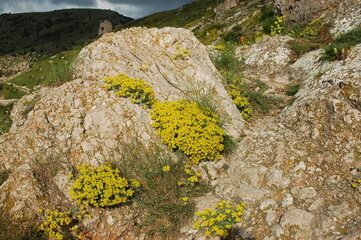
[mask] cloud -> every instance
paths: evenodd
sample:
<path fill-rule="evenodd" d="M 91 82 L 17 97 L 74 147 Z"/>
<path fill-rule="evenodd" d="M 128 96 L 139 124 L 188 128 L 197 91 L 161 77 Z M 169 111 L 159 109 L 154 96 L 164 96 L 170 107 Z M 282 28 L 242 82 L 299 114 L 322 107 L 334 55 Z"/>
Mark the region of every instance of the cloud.
<path fill-rule="evenodd" d="M 96 6 L 96 0 L 50 0 L 51 3 L 56 5 L 69 4 L 81 7 L 92 7 Z"/>
<path fill-rule="evenodd" d="M 7 12 L 15 13 L 28 12 L 37 12 L 50 11 L 58 9 L 75 8 L 91 8 L 110 9 L 118 12 L 123 15 L 135 18 L 139 18 L 153 13 L 176 8 L 187 3 L 192 2 L 192 0 L 0 0 L 0 13 Z"/>

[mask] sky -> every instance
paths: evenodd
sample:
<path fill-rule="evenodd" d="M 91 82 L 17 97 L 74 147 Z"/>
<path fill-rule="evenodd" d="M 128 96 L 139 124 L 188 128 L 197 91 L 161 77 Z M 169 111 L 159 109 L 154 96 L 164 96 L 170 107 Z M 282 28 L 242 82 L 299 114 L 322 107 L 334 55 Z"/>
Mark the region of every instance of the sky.
<path fill-rule="evenodd" d="M 134 18 L 139 18 L 157 12 L 174 9 L 193 1 L 194 0 L 0 0 L 0 14 L 9 12 L 13 13 L 34 12 L 50 11 L 69 8 L 87 8 L 110 9 L 116 11 L 122 15 Z"/>

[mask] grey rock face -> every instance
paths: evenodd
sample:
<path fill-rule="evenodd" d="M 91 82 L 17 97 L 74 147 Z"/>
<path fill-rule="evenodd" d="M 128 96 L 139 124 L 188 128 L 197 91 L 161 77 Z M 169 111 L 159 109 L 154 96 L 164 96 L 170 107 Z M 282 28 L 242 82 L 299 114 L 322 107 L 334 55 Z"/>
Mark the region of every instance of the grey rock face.
<path fill-rule="evenodd" d="M 101 81 L 106 77 L 115 76 L 119 73 L 124 73 L 134 78 L 140 78 L 151 84 L 156 96 L 159 101 L 184 99 L 202 93 L 211 94 L 218 104 L 226 122 L 226 127 L 230 135 L 238 137 L 245 127 L 245 123 L 237 109 L 228 95 L 223 85 L 219 74 L 210 60 L 206 49 L 195 37 L 191 31 L 183 29 L 171 28 L 166 28 L 158 29 L 136 28 L 126 29 L 118 33 L 105 34 L 97 41 L 89 45 L 82 50 L 79 55 L 79 64 L 76 70 L 78 78 L 79 77 Z M 189 56 L 183 56 L 175 57 L 183 48 L 190 51 Z"/>

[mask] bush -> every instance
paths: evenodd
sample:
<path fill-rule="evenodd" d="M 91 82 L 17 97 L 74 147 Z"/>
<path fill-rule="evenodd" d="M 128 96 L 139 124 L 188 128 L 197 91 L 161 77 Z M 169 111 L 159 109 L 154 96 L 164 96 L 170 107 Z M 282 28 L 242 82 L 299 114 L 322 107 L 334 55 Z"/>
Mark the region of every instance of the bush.
<path fill-rule="evenodd" d="M 240 37 L 244 35 L 243 31 L 241 26 L 234 26 L 230 31 L 221 35 L 222 39 L 227 42 L 238 43 L 240 39 Z"/>
<path fill-rule="evenodd" d="M 262 23 L 263 31 L 263 32 L 267 34 L 271 34 L 271 27 L 274 23 L 276 20 L 275 14 L 272 7 L 264 7 L 262 8 L 261 9 L 260 22 Z"/>
<path fill-rule="evenodd" d="M 342 60 L 346 59 L 351 47 L 361 43 L 361 29 L 355 29 L 341 35 L 335 39 L 334 39 L 332 44 L 326 47 L 323 58 L 321 59 L 330 61 L 337 60 Z"/>
<path fill-rule="evenodd" d="M 154 104 L 155 100 L 155 96 L 150 84 L 141 79 L 134 79 L 122 73 L 121 72 L 118 76 L 105 78 L 105 82 L 109 84 L 105 87 L 109 90 L 109 89 L 113 90 L 117 90 L 116 95 L 121 97 L 130 98 L 132 103 L 138 104 L 145 108 L 150 108 Z"/>
<path fill-rule="evenodd" d="M 200 161 L 205 160 L 212 160 L 216 161 L 221 157 L 220 153 L 224 150 L 223 142 L 224 130 L 219 126 L 221 122 L 218 115 L 209 116 L 201 110 L 198 107 L 196 103 L 191 103 L 185 100 L 179 100 L 181 101 L 173 102 L 167 101 L 163 103 L 158 103 L 154 104 L 153 109 L 151 113 L 151 117 L 153 121 L 152 126 L 158 130 L 158 134 L 162 139 L 163 142 L 172 150 L 180 150 L 190 158 L 191 162 L 196 164 Z"/>
<path fill-rule="evenodd" d="M 201 212 L 197 212 L 196 215 L 202 219 L 194 223 L 194 228 L 199 229 L 206 230 L 205 234 L 207 237 L 212 236 L 219 236 L 225 239 L 229 234 L 229 232 L 232 228 L 234 224 L 241 221 L 241 217 L 245 206 L 244 202 L 236 206 L 233 206 L 231 201 L 222 201 L 214 206 L 215 210 L 212 210 L 208 208 Z"/>
<path fill-rule="evenodd" d="M 92 167 L 88 165 L 82 165 L 78 167 L 80 174 L 72 185 L 70 192 L 71 197 L 76 200 L 78 204 L 83 204 L 87 206 L 103 207 L 112 206 L 126 202 L 128 198 L 134 196 L 134 189 L 140 186 L 139 182 L 133 178 L 129 181 L 119 175 L 119 170 L 115 168 L 115 170 L 108 166 Z"/>

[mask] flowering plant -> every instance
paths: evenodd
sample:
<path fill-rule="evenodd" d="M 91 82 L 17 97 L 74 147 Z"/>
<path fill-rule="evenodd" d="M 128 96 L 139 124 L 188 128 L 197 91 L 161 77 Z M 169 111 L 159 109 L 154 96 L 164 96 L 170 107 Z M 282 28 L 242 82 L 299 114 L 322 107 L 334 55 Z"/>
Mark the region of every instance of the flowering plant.
<path fill-rule="evenodd" d="M 201 212 L 197 212 L 196 214 L 201 220 L 194 223 L 194 228 L 205 230 L 205 236 L 220 236 L 225 238 L 229 235 L 229 231 L 235 223 L 240 222 L 243 214 L 244 207 L 247 206 L 243 203 L 236 206 L 232 205 L 232 201 L 222 201 L 214 206 L 215 210 L 208 208 Z"/>
<path fill-rule="evenodd" d="M 73 199 L 76 199 L 77 203 L 86 205 L 87 206 L 103 207 L 116 205 L 121 203 L 125 203 L 128 199 L 134 195 L 134 188 L 140 187 L 140 183 L 136 180 L 132 178 L 129 182 L 126 178 L 121 177 L 118 169 L 113 169 L 108 166 L 92 167 L 88 165 L 82 165 L 78 167 L 80 174 L 71 187 L 70 194 Z"/>

